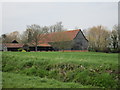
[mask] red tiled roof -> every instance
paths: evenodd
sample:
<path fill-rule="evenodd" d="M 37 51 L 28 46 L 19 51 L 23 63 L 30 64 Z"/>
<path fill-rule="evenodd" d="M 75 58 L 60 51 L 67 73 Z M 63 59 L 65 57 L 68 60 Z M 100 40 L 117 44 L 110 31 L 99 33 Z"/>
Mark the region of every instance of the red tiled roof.
<path fill-rule="evenodd" d="M 51 47 L 51 45 L 47 43 L 41 43 L 36 46 L 48 47 Z M 27 43 L 27 45 L 32 47 L 36 45 L 34 44 Z"/>
<path fill-rule="evenodd" d="M 47 43 L 42 43 L 44 44 L 40 44 L 37 46 L 49 47 L 51 47 L 51 45 Z"/>
<path fill-rule="evenodd" d="M 9 48 L 22 48 L 23 46 L 23 44 L 13 43 L 5 43 L 4 45 Z"/>
<path fill-rule="evenodd" d="M 40 38 L 39 44 L 36 46 L 50 47 L 51 47 L 51 45 L 47 43 L 52 42 L 66 41 L 70 41 L 74 39 L 79 31 L 81 30 L 79 29 L 76 30 L 67 31 L 59 32 L 55 32 L 47 34 L 43 34 L 39 36 Z M 34 46 L 34 44 L 27 44 L 30 46 Z M 34 42 L 33 41 L 33 43 L 34 43 Z"/>
<path fill-rule="evenodd" d="M 75 30 L 67 31 L 59 32 L 55 32 L 47 34 L 40 40 L 40 43 L 46 43 L 51 42 L 64 41 L 70 41 L 74 39 L 79 31 L 81 30 L 79 29 Z"/>

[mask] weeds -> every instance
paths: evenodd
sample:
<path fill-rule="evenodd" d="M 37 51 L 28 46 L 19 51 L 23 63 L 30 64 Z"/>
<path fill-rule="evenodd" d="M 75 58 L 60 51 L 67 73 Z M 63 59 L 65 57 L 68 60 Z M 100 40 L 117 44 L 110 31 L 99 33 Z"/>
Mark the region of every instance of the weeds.
<path fill-rule="evenodd" d="M 72 82 L 84 85 L 90 85 L 96 87 L 110 88 L 114 88 L 118 87 L 118 75 L 119 73 L 117 67 L 118 67 L 117 58 L 117 54 L 107 54 L 107 55 L 103 53 L 91 53 L 87 52 L 75 53 L 70 52 L 66 53 L 59 54 L 59 52 L 55 53 L 48 53 L 42 52 L 36 53 L 36 54 L 32 52 L 24 53 L 17 52 L 17 56 L 15 53 L 4 52 L 3 55 L 3 60 L 2 68 L 3 72 L 9 72 L 23 74 L 30 76 L 37 76 L 41 78 L 55 79 L 61 82 Z M 46 81 L 44 80 L 42 81 L 41 79 L 41 82 L 46 83 Z M 72 59 L 69 58 L 70 54 L 72 58 Z M 57 59 L 61 56 L 62 59 Z M 53 57 L 54 55 L 54 59 Z M 74 87 L 73 85 L 72 87 Z"/>

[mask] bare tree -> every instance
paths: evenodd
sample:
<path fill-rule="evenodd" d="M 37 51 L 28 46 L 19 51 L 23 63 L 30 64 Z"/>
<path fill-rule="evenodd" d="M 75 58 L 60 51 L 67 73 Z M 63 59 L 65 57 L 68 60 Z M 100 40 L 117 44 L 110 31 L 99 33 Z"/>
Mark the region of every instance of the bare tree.
<path fill-rule="evenodd" d="M 120 39 L 119 36 L 120 38 L 118 27 L 118 25 L 114 25 L 113 28 L 112 32 L 111 33 L 111 44 L 113 47 L 113 49 L 117 50 L 119 47 L 120 43 Z"/>
<path fill-rule="evenodd" d="M 28 42 L 28 35 L 27 30 L 23 32 L 20 36 L 21 41 L 23 44 L 27 44 Z"/>
<path fill-rule="evenodd" d="M 1 38 L 3 43 L 7 42 L 6 41 L 7 34 L 6 36 L 6 34 L 2 34 Z"/>
<path fill-rule="evenodd" d="M 15 40 L 20 41 L 20 35 L 18 31 L 14 31 L 14 32 L 7 34 L 3 34 L 2 37 L 3 43 L 11 43 L 12 40 Z"/>
<path fill-rule="evenodd" d="M 56 31 L 58 32 L 60 32 L 64 29 L 63 28 L 62 22 L 57 22 L 56 25 Z"/>
<path fill-rule="evenodd" d="M 42 28 L 38 25 L 35 24 L 27 26 L 27 30 L 31 31 L 31 35 L 30 33 L 28 33 L 28 37 L 30 34 L 30 37 L 27 38 L 30 38 L 31 37 L 31 39 L 29 39 L 30 43 L 35 46 L 35 51 L 37 51 L 37 47 L 40 43 L 40 39 L 41 41 L 45 36 L 47 32 L 48 34 L 48 31 L 44 28 Z"/>
<path fill-rule="evenodd" d="M 58 22 L 54 25 L 51 25 L 49 28 L 49 32 L 59 32 L 64 31 L 64 26 L 63 28 L 62 22 Z"/>
<path fill-rule="evenodd" d="M 43 28 L 42 26 L 42 30 L 47 33 L 49 32 L 49 27 L 48 26 L 44 26 Z"/>
<path fill-rule="evenodd" d="M 110 36 L 110 32 L 103 26 L 97 26 L 95 27 L 89 28 L 87 34 L 87 38 L 89 42 L 89 48 L 93 49 L 97 51 L 102 51 L 106 49 L 106 47 L 107 49 L 110 42 L 110 38 L 109 40 Z"/>

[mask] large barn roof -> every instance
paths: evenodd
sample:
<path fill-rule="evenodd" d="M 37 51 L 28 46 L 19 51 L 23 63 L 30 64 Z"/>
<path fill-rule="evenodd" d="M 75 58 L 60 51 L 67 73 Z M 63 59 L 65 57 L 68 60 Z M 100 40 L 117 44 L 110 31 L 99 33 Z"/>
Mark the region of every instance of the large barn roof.
<path fill-rule="evenodd" d="M 40 39 L 40 43 L 45 43 L 52 42 L 65 41 L 70 41 L 74 39 L 80 30 L 81 29 L 77 29 L 77 30 L 66 31 L 60 32 L 55 32 L 47 34 L 43 37 L 42 35 L 42 38 Z"/>

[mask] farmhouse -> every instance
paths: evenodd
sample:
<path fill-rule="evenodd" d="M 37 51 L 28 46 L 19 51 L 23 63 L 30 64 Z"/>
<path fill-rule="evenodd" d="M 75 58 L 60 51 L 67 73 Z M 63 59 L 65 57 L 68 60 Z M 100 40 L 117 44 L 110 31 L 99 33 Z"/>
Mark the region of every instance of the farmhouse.
<path fill-rule="evenodd" d="M 37 51 L 49 51 L 64 50 L 87 50 L 88 48 L 88 41 L 81 30 L 79 29 L 75 30 L 67 31 L 59 32 L 55 32 L 43 35 L 44 37 L 41 38 L 38 45 L 37 46 Z M 5 42 L 4 47 L 8 48 L 5 50 L 10 51 L 18 51 L 19 48 L 22 48 L 28 51 L 35 51 L 35 45 L 27 44 L 20 44 L 15 40 L 10 43 L 6 43 Z"/>

